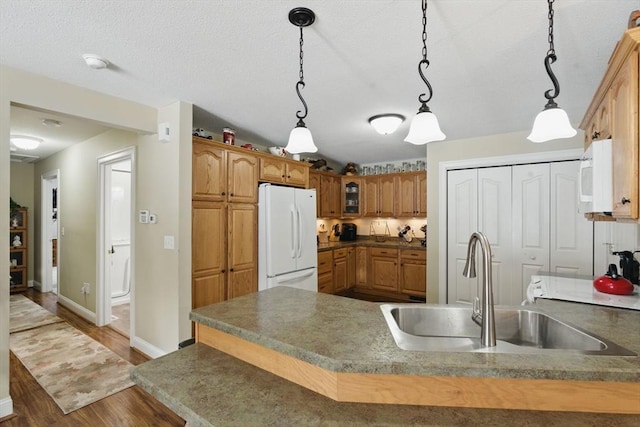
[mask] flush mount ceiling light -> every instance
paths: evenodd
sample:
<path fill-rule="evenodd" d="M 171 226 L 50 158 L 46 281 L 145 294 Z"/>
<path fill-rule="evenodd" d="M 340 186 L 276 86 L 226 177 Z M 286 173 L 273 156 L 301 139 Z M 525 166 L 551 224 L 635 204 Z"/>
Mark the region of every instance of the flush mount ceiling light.
<path fill-rule="evenodd" d="M 106 59 L 94 54 L 85 54 L 82 55 L 85 62 L 90 68 L 97 69 L 104 69 L 108 67 L 109 61 Z"/>
<path fill-rule="evenodd" d="M 405 118 L 404 116 L 397 114 L 381 114 L 369 118 L 369 122 L 371 125 L 379 134 L 386 135 L 394 133 L 398 128 Z"/>
<path fill-rule="evenodd" d="M 42 139 L 34 137 L 18 135 L 12 135 L 10 138 L 11 143 L 16 147 L 20 149 L 27 150 L 32 150 L 37 148 L 43 141 Z"/>
<path fill-rule="evenodd" d="M 553 93 L 551 89 L 545 92 L 545 96 L 548 100 L 543 111 L 536 116 L 532 130 L 527 139 L 533 142 L 538 143 L 544 142 L 556 139 L 569 138 L 574 136 L 578 133 L 571 125 L 568 117 L 565 111 L 560 108 L 554 100 L 560 93 L 560 89 L 558 81 L 551 69 L 551 65 L 557 60 L 554 47 L 553 24 L 553 19 L 554 15 L 553 4 L 554 0 L 548 0 L 548 10 L 549 30 L 548 34 L 549 48 L 544 61 L 546 71 L 554 86 Z"/>
<path fill-rule="evenodd" d="M 432 88 L 425 76 L 423 72 L 422 67 L 426 70 L 430 64 L 427 58 L 427 47 L 426 43 L 427 37 L 426 27 L 427 23 L 426 13 L 427 7 L 427 0 L 422 0 L 422 22 L 423 26 L 422 37 L 423 46 L 422 53 L 423 58 L 418 65 L 419 75 L 426 85 L 428 90 L 428 97 L 425 99 L 426 93 L 421 94 L 418 98 L 421 105 L 416 115 L 411 122 L 410 129 L 408 134 L 404 141 L 417 145 L 422 145 L 431 142 L 444 140 L 446 136 L 440 129 L 438 121 L 436 117 L 430 110 L 427 104 L 431 99 L 433 94 Z"/>
<path fill-rule="evenodd" d="M 284 149 L 291 154 L 306 153 L 314 153 L 318 150 L 313 141 L 312 136 L 304 121 L 308 113 L 308 108 L 306 103 L 301 94 L 300 89 L 305 87 L 303 65 L 303 28 L 311 25 L 315 20 L 315 13 L 308 8 L 300 7 L 292 9 L 289 13 L 289 21 L 294 25 L 300 28 L 299 51 L 299 80 L 296 84 L 296 92 L 301 101 L 304 108 L 304 115 L 299 109 L 296 114 L 298 121 L 295 128 L 291 131 L 287 145 Z"/>
<path fill-rule="evenodd" d="M 46 118 L 42 119 L 42 124 L 46 126 L 53 127 L 60 127 L 62 126 L 62 122 L 59 121 L 54 119 L 53 119 Z"/>

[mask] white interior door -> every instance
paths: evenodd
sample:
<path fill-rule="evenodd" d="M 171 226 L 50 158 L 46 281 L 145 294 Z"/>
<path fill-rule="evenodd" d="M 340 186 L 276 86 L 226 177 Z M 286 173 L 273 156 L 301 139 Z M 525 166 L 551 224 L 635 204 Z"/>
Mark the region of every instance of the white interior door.
<path fill-rule="evenodd" d="M 578 184 L 579 160 L 570 162 L 559 162 L 550 164 L 550 200 L 551 204 L 550 243 L 550 271 L 558 273 L 577 275 L 593 275 L 594 241 L 593 222 L 588 221 L 578 211 Z"/>
<path fill-rule="evenodd" d="M 549 188 L 549 163 L 539 164 L 521 165 L 513 166 L 513 188 L 512 207 L 513 229 L 514 283 L 520 288 L 519 297 L 511 302 L 518 303 L 522 301 L 531 276 L 541 271 L 549 271 L 550 211 Z"/>
<path fill-rule="evenodd" d="M 466 260 L 466 256 L 469 237 L 478 227 L 477 213 L 478 209 L 478 174 L 477 169 L 451 170 L 447 175 L 447 249 L 447 303 L 472 303 L 477 293 L 479 278 L 468 279 L 462 274 Z"/>
<path fill-rule="evenodd" d="M 478 169 L 478 230 L 484 233 L 489 240 L 492 252 L 492 273 L 494 300 L 495 304 L 510 304 L 513 298 L 514 287 L 512 281 L 512 230 L 511 199 L 512 187 L 511 166 Z M 479 276 L 482 272 L 476 271 Z"/>

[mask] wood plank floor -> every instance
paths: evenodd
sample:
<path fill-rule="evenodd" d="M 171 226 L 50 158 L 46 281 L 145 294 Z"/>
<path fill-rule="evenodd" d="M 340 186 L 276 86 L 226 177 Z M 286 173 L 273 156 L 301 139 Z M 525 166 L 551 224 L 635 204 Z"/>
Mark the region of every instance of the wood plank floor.
<path fill-rule="evenodd" d="M 138 386 L 134 386 L 73 412 L 65 416 L 60 409 L 17 358 L 11 352 L 10 357 L 10 394 L 13 400 L 15 416 L 0 421 L 2 427 L 25 426 L 143 426 L 184 426 L 186 422 Z M 104 345 L 126 360 L 136 365 L 149 360 L 146 356 L 130 348 L 128 339 L 108 327 L 97 327 L 58 304 L 55 294 L 41 293 L 30 289 L 23 294 L 65 320 L 73 326 Z"/>

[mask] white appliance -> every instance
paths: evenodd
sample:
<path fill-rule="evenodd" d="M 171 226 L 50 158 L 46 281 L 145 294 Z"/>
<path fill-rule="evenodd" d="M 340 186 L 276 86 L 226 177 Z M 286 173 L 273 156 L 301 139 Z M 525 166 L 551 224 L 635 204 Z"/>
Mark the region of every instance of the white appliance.
<path fill-rule="evenodd" d="M 553 299 L 629 309 L 636 310 L 640 310 L 640 287 L 634 285 L 634 292 L 630 295 L 616 295 L 603 293 L 596 290 L 593 285 L 593 278 L 564 277 L 552 275 L 532 275 L 530 284 L 527 289 L 527 302 L 534 302 L 538 298 Z"/>
<path fill-rule="evenodd" d="M 579 209 L 580 213 L 589 213 L 594 212 L 598 213 L 611 212 L 613 208 L 612 181 L 612 146 L 611 139 L 593 141 L 583 155 L 581 159 L 579 182 Z"/>
<path fill-rule="evenodd" d="M 316 190 L 299 189 L 266 184 L 259 185 L 258 228 L 258 287 L 259 291 L 278 286 L 287 286 L 317 292 L 317 251 L 316 222 Z"/>

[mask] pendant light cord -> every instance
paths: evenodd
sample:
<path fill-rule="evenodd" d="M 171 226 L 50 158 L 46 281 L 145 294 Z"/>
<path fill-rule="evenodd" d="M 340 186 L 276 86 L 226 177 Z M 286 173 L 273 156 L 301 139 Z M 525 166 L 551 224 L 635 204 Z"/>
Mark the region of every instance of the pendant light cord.
<path fill-rule="evenodd" d="M 424 65 L 424 70 L 426 71 L 430 64 L 427 58 L 427 33 L 426 29 L 427 23 L 427 0 L 422 0 L 422 44 L 423 42 L 422 54 L 423 58 L 418 65 L 418 71 L 421 78 L 427 87 L 428 91 L 428 96 L 425 100 L 426 93 L 420 94 L 418 98 L 422 105 L 419 110 L 419 112 L 430 112 L 429 108 L 427 104 L 431 99 L 433 95 L 433 90 L 422 69 Z"/>
<path fill-rule="evenodd" d="M 549 9 L 548 13 L 549 29 L 548 35 L 549 49 L 544 60 L 546 71 L 553 84 L 554 88 L 545 91 L 545 98 L 549 99 L 544 109 L 553 108 L 557 108 L 557 105 L 554 100 L 560 93 L 560 87 L 557 79 L 550 66 L 558 59 L 555 53 L 553 27 L 554 21 L 553 23 L 554 13 L 553 6 L 554 0 L 548 0 L 548 5 Z"/>
<path fill-rule="evenodd" d="M 304 126 L 304 122 L 303 119 L 307 117 L 308 111 L 308 107 L 299 89 L 305 88 L 304 78 L 303 61 L 304 54 L 303 53 L 303 46 L 304 42 L 303 37 L 303 27 L 300 27 L 300 33 L 299 46 L 300 50 L 299 57 L 299 62 L 300 66 L 299 73 L 299 80 L 296 84 L 296 91 L 299 98 L 303 105 L 304 109 L 304 114 L 302 114 L 301 110 L 297 110 L 296 117 L 299 119 L 298 126 Z"/>

